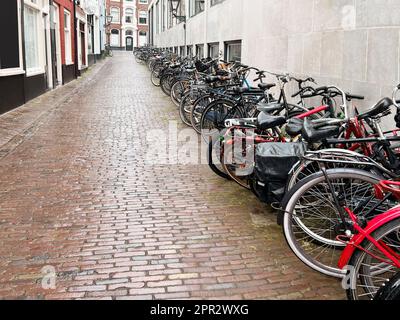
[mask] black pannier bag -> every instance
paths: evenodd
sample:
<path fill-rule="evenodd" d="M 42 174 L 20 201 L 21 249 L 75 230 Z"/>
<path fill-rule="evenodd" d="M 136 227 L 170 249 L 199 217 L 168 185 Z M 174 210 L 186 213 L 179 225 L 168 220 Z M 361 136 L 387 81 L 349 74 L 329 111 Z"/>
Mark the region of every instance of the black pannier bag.
<path fill-rule="evenodd" d="M 255 175 L 256 181 L 253 187 L 256 190 L 253 190 L 260 199 L 262 201 L 269 204 L 280 203 L 284 196 L 289 173 L 293 166 L 299 161 L 301 156 L 305 155 L 306 148 L 303 143 L 279 143 L 266 143 L 258 144 L 256 148 L 255 161 Z"/>
<path fill-rule="evenodd" d="M 197 60 L 195 63 L 195 66 L 198 72 L 203 72 L 207 71 L 210 67 L 210 65 L 208 64 L 203 63 L 201 60 Z"/>

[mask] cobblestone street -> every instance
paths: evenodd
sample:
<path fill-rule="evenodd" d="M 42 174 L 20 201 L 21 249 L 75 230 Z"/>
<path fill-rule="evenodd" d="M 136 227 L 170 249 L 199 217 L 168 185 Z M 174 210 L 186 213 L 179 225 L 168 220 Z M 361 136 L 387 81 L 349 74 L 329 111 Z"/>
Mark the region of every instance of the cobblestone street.
<path fill-rule="evenodd" d="M 304 266 L 291 252 L 287 246 L 274 213 L 261 203 L 249 192 L 217 176 L 205 165 L 147 165 L 144 160 L 147 149 L 146 132 L 151 129 L 168 130 L 169 120 L 177 120 L 181 129 L 178 111 L 169 98 L 151 84 L 147 67 L 135 63 L 132 53 L 116 52 L 114 57 L 97 64 L 79 80 L 46 94 L 22 107 L 0 117 L 0 146 L 0 285 L 0 298 L 50 299 L 90 298 L 119 299 L 344 299 L 345 295 L 339 281 L 321 275 Z M 48 270 L 56 270 L 55 288 L 43 289 L 43 278 Z M 25 116 L 25 129 L 12 134 L 8 129 Z"/>

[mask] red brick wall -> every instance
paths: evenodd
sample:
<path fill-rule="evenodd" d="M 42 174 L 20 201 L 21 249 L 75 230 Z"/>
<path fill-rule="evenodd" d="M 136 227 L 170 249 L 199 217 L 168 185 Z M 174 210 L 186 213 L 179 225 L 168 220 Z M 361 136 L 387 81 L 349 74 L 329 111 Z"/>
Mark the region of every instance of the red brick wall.
<path fill-rule="evenodd" d="M 109 15 L 110 15 L 110 11 L 111 7 L 118 7 L 120 10 L 120 22 L 122 22 L 123 10 L 123 0 L 120 0 L 120 2 L 115 1 L 111 0 L 106 0 L 106 14 Z M 111 23 L 108 28 L 110 33 L 111 29 L 117 29 L 119 30 L 120 44 L 121 46 L 123 44 L 122 37 L 121 24 L 117 24 Z M 107 37 L 107 43 L 110 43 L 109 34 Z"/>
<path fill-rule="evenodd" d="M 73 2 L 70 0 L 53 0 L 59 7 L 59 15 L 60 37 L 60 43 L 62 60 L 62 64 L 66 64 L 65 57 L 65 45 L 64 22 L 64 9 L 68 10 L 70 12 L 71 22 L 70 31 L 71 29 L 71 40 L 72 56 L 72 60 L 75 64 L 75 51 L 74 30 L 75 26 L 74 25 L 74 18 L 73 14 L 74 14 Z"/>

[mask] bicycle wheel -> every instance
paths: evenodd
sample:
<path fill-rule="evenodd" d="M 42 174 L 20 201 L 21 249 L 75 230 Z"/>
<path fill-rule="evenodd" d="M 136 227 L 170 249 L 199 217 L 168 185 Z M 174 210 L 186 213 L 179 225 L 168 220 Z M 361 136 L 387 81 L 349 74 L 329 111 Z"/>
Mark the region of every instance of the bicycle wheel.
<path fill-rule="evenodd" d="M 142 61 L 140 56 L 136 55 L 135 54 L 135 59 L 136 63 L 141 64 L 143 64 L 143 61 Z"/>
<path fill-rule="evenodd" d="M 335 205 L 334 199 L 326 178 L 323 172 L 313 174 L 296 184 L 289 193 L 283 206 L 283 232 L 288 244 L 291 249 L 300 260 L 313 269 L 329 276 L 338 277 L 343 277 L 346 272 L 337 268 L 337 263 L 344 245 L 342 242 L 336 240 L 337 235 L 343 235 L 343 226 Z M 341 205 L 354 211 L 355 209 L 362 210 L 359 214 L 365 213 L 376 204 L 375 195 L 375 185 L 383 178 L 367 171 L 343 168 L 345 169 L 330 169 L 325 172 L 327 176 L 335 194 Z M 374 213 L 384 212 L 394 205 L 389 200 L 378 207 Z M 366 202 L 362 207 L 357 207 Z"/>
<path fill-rule="evenodd" d="M 219 176 L 225 179 L 230 180 L 230 179 L 229 175 L 225 172 L 223 167 L 221 163 L 221 159 L 223 159 L 224 145 L 223 141 L 217 138 L 219 137 L 215 137 L 210 139 L 208 146 L 208 164 L 212 171 L 215 173 Z"/>
<path fill-rule="evenodd" d="M 235 148 L 235 145 L 226 143 L 225 142 L 224 149 L 222 167 L 229 177 L 241 186 L 249 190 L 251 189 L 250 184 L 250 178 L 254 170 L 255 160 L 254 162 L 254 157 L 250 156 L 254 153 L 255 144 L 246 144 L 242 146 L 237 145 L 238 148 Z"/>
<path fill-rule="evenodd" d="M 389 282 L 385 283 L 379 290 L 376 295 L 375 294 L 374 300 L 379 301 L 400 301 L 400 272 L 395 275 L 395 276 L 391 278 Z"/>
<path fill-rule="evenodd" d="M 170 96 L 171 92 L 171 83 L 172 83 L 174 78 L 173 75 L 168 74 L 163 76 L 162 76 L 160 80 L 160 85 L 163 92 L 168 96 Z"/>
<path fill-rule="evenodd" d="M 156 67 L 152 72 L 151 75 L 151 81 L 154 86 L 159 87 L 160 87 L 160 75 L 159 77 L 160 69 L 159 71 Z"/>
<path fill-rule="evenodd" d="M 190 111 L 190 121 L 191 125 L 197 133 L 201 134 L 200 122 L 201 124 L 201 117 L 204 111 L 207 107 L 212 101 L 212 99 L 210 95 L 205 95 L 199 98 L 194 102 Z"/>
<path fill-rule="evenodd" d="M 370 300 L 374 298 L 378 290 L 391 278 L 400 271 L 400 269 L 390 264 L 384 254 L 372 244 L 373 243 L 366 239 L 361 246 L 365 250 L 357 249 L 350 260 L 348 267 L 348 287 L 346 291 L 347 295 L 350 300 Z M 374 239 L 383 244 L 398 256 L 400 255 L 400 217 L 378 228 L 372 235 Z M 369 255 L 366 251 L 370 253 Z"/>
<path fill-rule="evenodd" d="M 201 134 L 204 140 L 207 142 L 210 136 L 214 136 L 220 134 L 225 127 L 225 121 L 229 119 L 235 119 L 244 117 L 243 111 L 232 101 L 224 99 L 220 99 L 210 103 L 201 116 L 200 125 Z"/>
<path fill-rule="evenodd" d="M 190 117 L 191 110 L 193 105 L 196 100 L 196 96 L 193 92 L 189 92 L 184 95 L 180 103 L 179 110 L 179 114 L 182 121 L 182 122 L 188 126 L 191 126 Z"/>
<path fill-rule="evenodd" d="M 189 87 L 189 81 L 187 80 L 179 80 L 181 81 L 176 81 L 173 85 L 171 89 L 171 95 L 170 93 L 171 99 L 176 106 L 179 107 L 180 105 L 180 103 L 183 97 L 187 91 Z"/>

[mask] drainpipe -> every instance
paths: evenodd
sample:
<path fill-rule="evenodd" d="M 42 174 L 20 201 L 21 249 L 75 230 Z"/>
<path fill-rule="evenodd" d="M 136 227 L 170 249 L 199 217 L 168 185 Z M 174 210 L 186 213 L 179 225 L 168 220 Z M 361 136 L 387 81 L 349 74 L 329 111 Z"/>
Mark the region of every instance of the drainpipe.
<path fill-rule="evenodd" d="M 75 68 L 75 78 L 77 79 L 79 75 L 78 64 L 78 48 L 77 33 L 77 29 L 78 23 L 77 25 L 76 11 L 76 7 L 77 3 L 79 6 L 80 2 L 79 0 L 73 0 L 73 10 L 74 28 L 74 43 L 75 51 L 74 49 Z"/>
<path fill-rule="evenodd" d="M 24 0 L 20 0 L 20 11 L 21 23 L 19 27 L 20 27 L 21 31 L 21 35 L 22 53 L 21 51 L 22 57 L 22 63 L 23 65 L 21 66 L 25 72 L 24 71 L 23 78 L 23 100 L 25 104 L 27 102 L 26 93 L 26 80 L 27 76 L 26 75 L 27 71 L 26 62 L 26 58 L 25 54 L 26 52 L 25 40 L 24 16 Z"/>

